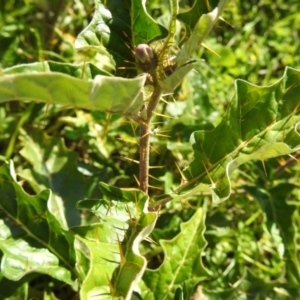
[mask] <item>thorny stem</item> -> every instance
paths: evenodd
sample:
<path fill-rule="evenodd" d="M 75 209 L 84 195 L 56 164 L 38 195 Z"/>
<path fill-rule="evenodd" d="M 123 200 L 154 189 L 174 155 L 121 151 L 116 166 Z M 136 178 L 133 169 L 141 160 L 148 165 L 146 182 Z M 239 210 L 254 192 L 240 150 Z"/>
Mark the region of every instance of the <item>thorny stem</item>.
<path fill-rule="evenodd" d="M 139 141 L 140 151 L 139 172 L 140 190 L 148 194 L 148 189 L 149 167 L 150 143 L 150 139 L 151 121 L 153 117 L 153 112 L 154 112 L 159 101 L 162 93 L 162 91 L 160 87 L 155 74 L 154 73 L 153 80 L 153 91 L 151 95 L 147 104 L 146 114 L 146 118 L 140 124 L 140 143 Z"/>
<path fill-rule="evenodd" d="M 140 153 L 139 170 L 140 190 L 148 194 L 148 182 L 149 162 L 149 155 L 150 141 L 150 137 L 148 133 L 148 124 L 141 124 L 140 127 L 140 140 L 139 144 L 140 148 Z"/>

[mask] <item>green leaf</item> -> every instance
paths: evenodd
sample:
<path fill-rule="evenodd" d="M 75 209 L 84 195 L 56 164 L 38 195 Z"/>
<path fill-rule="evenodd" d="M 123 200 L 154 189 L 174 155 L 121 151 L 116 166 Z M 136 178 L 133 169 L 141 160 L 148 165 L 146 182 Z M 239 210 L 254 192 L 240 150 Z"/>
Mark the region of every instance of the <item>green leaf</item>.
<path fill-rule="evenodd" d="M 20 176 L 26 180 L 37 193 L 47 188 L 51 189 L 51 199 L 49 203 L 49 208 L 53 215 L 58 219 L 62 226 L 66 229 L 71 226 L 79 225 L 81 221 L 80 214 L 76 207 L 77 201 L 85 198 L 94 180 L 92 177 L 88 177 L 79 172 L 77 163 L 78 159 L 78 154 L 67 149 L 59 137 L 49 137 L 41 130 L 32 130 L 29 134 L 23 131 L 20 137 L 23 143 L 23 147 L 19 153 L 30 163 L 31 168 L 25 168 L 20 172 Z"/>
<path fill-rule="evenodd" d="M 147 287 L 154 295 L 156 300 L 167 299 L 173 300 L 177 288 L 182 288 L 184 284 L 190 297 L 195 285 L 200 281 L 207 277 L 207 272 L 203 266 L 201 260 L 201 254 L 206 244 L 203 234 L 205 229 L 204 221 L 205 217 L 204 209 L 199 208 L 188 222 L 181 224 L 181 232 L 173 239 L 169 241 L 163 240 L 160 242 L 164 251 L 164 260 L 161 266 L 156 270 L 146 270 L 143 280 Z M 186 298 L 189 299 L 188 295 Z"/>
<path fill-rule="evenodd" d="M 73 77 L 81 79 L 88 79 L 86 80 L 92 79 L 97 75 L 111 75 L 108 73 L 103 71 L 98 68 L 93 64 L 88 62 L 86 63 L 77 65 L 69 63 L 62 63 L 51 61 L 42 61 L 44 62 L 39 62 L 27 64 L 23 64 L 17 65 L 1 71 L 5 75 L 10 75 L 23 73 L 26 74 L 30 73 L 51 72 L 57 72 L 72 76 Z"/>
<path fill-rule="evenodd" d="M 114 70 L 116 62 L 115 62 L 112 54 L 108 50 L 111 32 L 108 23 L 112 21 L 112 16 L 109 10 L 106 9 L 103 4 L 99 0 L 95 0 L 95 8 L 93 17 L 89 25 L 80 32 L 75 41 L 75 47 L 79 52 L 89 56 L 90 60 L 92 56 L 96 64 L 101 64 L 103 67 L 103 61 L 105 61 L 104 65 L 106 65 L 110 70 Z M 127 51 L 129 49 L 124 49 Z"/>
<path fill-rule="evenodd" d="M 85 300 L 92 298 L 97 300 L 101 299 L 111 299 L 110 285 L 111 275 L 120 262 L 120 257 L 117 239 L 122 237 L 127 227 L 123 228 L 124 224 L 113 218 L 107 219 L 106 222 L 101 224 L 95 224 L 87 226 L 77 227 L 71 228 L 74 234 L 78 244 L 78 248 L 82 252 L 87 252 L 90 262 L 88 271 L 82 283 L 80 293 L 80 299 Z"/>
<path fill-rule="evenodd" d="M 75 46 L 78 50 L 82 50 L 93 49 L 98 51 L 109 56 L 111 55 L 107 52 L 106 47 L 109 41 L 110 37 L 110 29 L 106 22 L 112 21 L 112 16 L 109 10 L 107 10 L 100 0 L 95 0 L 95 5 L 93 17 L 89 25 L 81 31 L 77 38 L 75 42 Z"/>
<path fill-rule="evenodd" d="M 15 300 L 27 300 L 28 298 L 28 288 L 29 286 L 28 281 L 31 279 L 33 279 L 38 276 L 35 274 L 30 274 L 24 277 L 20 280 L 16 281 L 9 280 L 2 275 L 4 274 L 0 274 L 0 299 Z"/>
<path fill-rule="evenodd" d="M 147 207 L 145 207 L 145 202 L 148 198 L 148 197 L 145 193 L 140 190 L 134 189 L 121 189 L 116 187 L 110 186 L 102 182 L 100 182 L 100 186 L 101 190 L 108 200 L 110 200 L 114 199 L 118 201 L 135 203 L 136 207 L 137 210 L 138 208 L 138 213 L 140 213 L 147 211 Z"/>
<path fill-rule="evenodd" d="M 195 61 L 190 61 L 175 69 L 175 70 L 172 74 L 162 81 L 158 81 L 161 87 L 165 93 L 170 93 L 181 83 L 184 78 L 195 66 L 199 64 L 199 62 Z"/>
<path fill-rule="evenodd" d="M 125 222 L 128 220 L 128 216 L 129 214 L 133 216 L 135 215 L 136 211 L 136 207 L 132 205 L 127 205 L 127 206 L 123 203 L 119 201 L 100 199 L 101 200 L 99 200 L 89 199 L 85 200 L 78 201 L 77 206 L 78 209 L 84 209 L 93 212 L 97 218 L 98 217 L 101 220 L 106 220 L 108 213 L 112 215 L 120 221 Z"/>
<path fill-rule="evenodd" d="M 178 13 L 179 5 L 177 0 L 170 0 L 169 2 L 170 8 L 170 12 L 169 31 L 168 35 L 165 39 L 163 45 L 160 50 L 159 53 L 159 61 L 163 62 L 164 61 L 168 61 L 168 57 L 169 55 L 170 49 L 174 43 L 174 39 L 176 32 L 176 18 Z M 162 76 L 160 77 L 165 78 L 164 73 L 166 72 L 161 71 L 160 72 Z"/>
<path fill-rule="evenodd" d="M 139 252 L 139 243 L 151 233 L 155 224 L 157 217 L 157 213 L 147 213 L 148 199 L 145 194 L 138 190 L 128 191 L 123 191 L 117 188 L 111 189 L 106 185 L 102 183 L 101 186 L 109 196 L 110 200 L 83 200 L 78 203 L 78 208 L 82 209 L 86 209 L 92 212 L 101 219 L 101 223 L 96 223 L 88 226 L 76 227 L 72 229 L 83 252 L 85 247 L 88 249 L 90 260 L 90 268 L 83 282 L 80 294 L 83 300 L 92 298 L 99 299 L 114 299 L 114 297 L 123 297 L 128 300 L 132 294 L 133 290 L 139 281 L 146 267 L 146 259 Z M 119 201 L 122 197 L 124 195 L 123 201 Z"/>
<path fill-rule="evenodd" d="M 298 189 L 295 185 L 287 183 L 281 183 L 267 191 L 261 192 L 248 186 L 247 191 L 252 194 L 259 203 L 266 215 L 268 227 L 271 232 L 271 226 L 277 225 L 285 247 L 284 255 L 286 266 L 286 276 L 289 283 L 289 287 L 299 287 L 300 283 L 300 271 L 299 252 L 297 244 L 297 222 L 296 220 L 297 216 L 295 213 L 296 209 L 295 205 L 289 204 L 287 200 L 288 200 L 291 193 L 295 188 Z"/>
<path fill-rule="evenodd" d="M 147 13 L 146 8 L 146 0 L 142 0 L 140 1 L 131 1 L 132 10 L 132 20 L 133 20 L 132 24 L 133 42 L 136 47 L 139 44 L 147 43 L 149 44 L 153 42 L 167 37 L 168 33 L 167 29 L 158 23 Z M 112 2 L 117 2 L 120 3 L 116 0 Z"/>
<path fill-rule="evenodd" d="M 165 78 L 163 76 L 161 77 L 165 79 L 159 81 L 160 86 L 165 93 L 171 93 L 181 82 L 188 72 L 192 70 L 199 62 L 193 60 L 189 60 L 196 49 L 200 47 L 201 44 L 204 39 L 212 29 L 226 5 L 226 3 L 229 1 L 225 0 L 220 2 L 217 8 L 212 12 L 201 17 L 195 27 L 188 41 L 184 44 L 174 61 L 176 64 L 176 68 L 171 75 Z M 167 45 L 172 44 L 174 33 L 175 35 L 175 24 L 172 23 L 173 20 L 171 18 L 170 27 L 170 34 L 165 41 L 165 49 L 168 50 L 170 46 Z M 177 9 L 177 7 L 173 0 L 174 16 L 171 17 L 175 20 Z M 196 8 L 197 12 L 197 18 L 199 18 L 199 9 L 198 7 L 199 3 L 197 2 L 194 7 Z M 193 12 L 193 18 L 195 15 Z M 187 16 L 190 17 L 189 13 Z"/>
<path fill-rule="evenodd" d="M 18 280 L 27 274 L 33 272 L 43 273 L 70 284 L 73 283 L 72 276 L 76 276 L 77 272 L 75 268 L 75 252 L 73 246 L 74 240 L 73 236 L 62 228 L 59 223 L 47 208 L 47 202 L 49 201 L 50 191 L 46 190 L 36 196 L 30 196 L 26 194 L 16 180 L 16 175 L 11 161 L 10 165 L 6 164 L 0 168 L 0 190 L 2 195 L 0 200 L 1 218 L 0 248 L 4 254 L 1 263 L 1 270 L 4 276 L 11 280 Z"/>
<path fill-rule="evenodd" d="M 145 76 L 141 76 L 131 79 L 120 78 L 100 75 L 96 75 L 94 79 L 89 81 L 72 77 L 63 73 L 53 72 L 43 72 L 39 73 L 42 66 L 38 64 L 30 64 L 21 68 L 11 69 L 6 72 L 19 71 L 23 73 L 11 74 L 0 78 L 0 103 L 14 100 L 40 102 L 48 104 L 57 104 L 94 110 L 106 111 L 106 112 L 123 114 L 129 116 L 136 117 L 143 104 L 143 88 L 145 80 Z M 68 70 L 73 75 L 75 71 L 70 68 Z M 27 71 L 25 74 L 24 69 Z"/>
<path fill-rule="evenodd" d="M 282 279 L 269 281 L 270 280 L 265 280 L 252 273 L 251 269 L 246 269 L 242 277 L 238 281 L 233 283 L 232 287 L 225 289 L 221 291 L 205 289 L 203 294 L 210 299 L 214 300 L 225 299 L 241 299 L 239 300 L 247 299 L 244 295 L 251 295 L 251 298 L 261 300 L 268 299 L 289 299 L 287 298 L 296 299 L 299 297 L 299 288 L 293 290 L 289 288 L 289 286 Z"/>
<path fill-rule="evenodd" d="M 181 21 L 187 25 L 190 30 L 192 30 L 196 25 L 198 21 L 201 16 L 208 13 L 209 11 L 207 6 L 207 2 L 205 1 L 200 0 L 196 0 L 192 8 L 186 12 L 185 12 L 178 14 L 177 19 Z"/>
<path fill-rule="evenodd" d="M 178 287 L 175 292 L 175 294 L 173 300 L 184 300 L 182 289 L 181 287 Z"/>
<path fill-rule="evenodd" d="M 204 40 L 218 20 L 225 7 L 229 1 L 227 0 L 220 0 L 218 6 L 212 12 L 202 15 L 193 29 L 191 35 L 187 41 L 182 47 L 179 53 L 175 59 L 175 63 L 176 61 L 179 67 L 180 66 L 185 63 L 189 60 L 193 52 L 199 48 Z"/>
<path fill-rule="evenodd" d="M 89 271 L 90 263 L 90 253 L 86 245 L 81 242 L 77 239 L 75 239 L 74 245 L 76 257 L 77 267 L 78 275 L 78 279 L 80 283 L 83 282 L 87 275 Z"/>
<path fill-rule="evenodd" d="M 146 204 L 148 203 L 148 196 L 143 192 L 139 190 L 135 189 L 123 189 L 115 187 L 110 186 L 100 181 L 100 186 L 102 191 L 104 195 L 107 199 L 94 200 L 89 199 L 83 200 L 77 202 L 77 209 L 85 209 L 90 211 L 102 220 L 106 220 L 111 217 L 123 222 L 139 217 L 143 213 L 148 213 L 148 208 Z"/>
<path fill-rule="evenodd" d="M 100 182 L 100 187 L 104 195 L 109 199 L 113 199 L 118 201 L 127 202 L 140 203 L 138 202 L 142 201 L 141 203 L 144 205 L 145 200 L 143 200 L 144 197 L 148 198 L 146 194 L 140 190 L 136 189 L 123 189 L 112 186 L 109 185 L 103 182 Z"/>
<path fill-rule="evenodd" d="M 225 200 L 230 196 L 231 190 L 230 174 L 242 164 L 251 160 L 262 160 L 292 153 L 300 148 L 300 136 L 299 132 L 300 126 L 299 102 L 300 84 L 300 71 L 291 68 L 287 68 L 283 77 L 273 85 L 265 87 L 260 87 L 241 80 L 236 80 L 236 96 L 233 100 L 227 113 L 220 124 L 212 132 L 198 131 L 194 132 L 191 138 L 194 154 L 194 159 L 183 173 L 188 181 L 176 191 L 178 193 L 170 196 L 180 199 L 189 196 L 203 190 L 205 186 L 212 191 L 215 203 Z"/>
<path fill-rule="evenodd" d="M 114 272 L 112 276 L 112 285 L 116 295 L 126 297 L 126 299 L 130 299 L 133 289 L 137 287 L 137 285 L 141 278 L 146 268 L 147 262 L 146 258 L 142 256 L 139 252 L 139 246 L 140 242 L 144 240 L 152 231 L 154 227 L 157 217 L 157 213 L 147 213 L 141 215 L 139 219 L 131 221 L 128 229 L 125 234 L 124 238 L 120 246 L 122 250 L 121 255 L 121 259 L 120 264 Z"/>

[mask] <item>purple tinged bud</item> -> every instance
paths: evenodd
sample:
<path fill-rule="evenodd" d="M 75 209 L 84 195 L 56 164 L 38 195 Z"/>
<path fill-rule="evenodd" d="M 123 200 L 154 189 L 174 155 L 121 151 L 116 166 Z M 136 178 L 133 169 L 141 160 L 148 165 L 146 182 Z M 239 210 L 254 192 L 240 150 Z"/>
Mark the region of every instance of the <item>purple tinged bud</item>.
<path fill-rule="evenodd" d="M 152 49 L 146 44 L 139 44 L 136 48 L 135 53 L 137 61 L 144 64 L 145 63 L 151 62 L 154 58 L 154 54 Z"/>

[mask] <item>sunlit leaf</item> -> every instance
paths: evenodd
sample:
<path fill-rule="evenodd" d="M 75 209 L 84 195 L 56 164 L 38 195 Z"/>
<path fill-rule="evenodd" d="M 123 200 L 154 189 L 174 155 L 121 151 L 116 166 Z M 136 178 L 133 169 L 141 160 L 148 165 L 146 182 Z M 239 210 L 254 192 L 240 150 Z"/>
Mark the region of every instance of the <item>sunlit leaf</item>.
<path fill-rule="evenodd" d="M 182 47 L 180 51 L 175 60 L 179 66 L 185 63 L 190 59 L 193 52 L 201 46 L 201 44 L 212 29 L 218 20 L 221 14 L 225 8 L 227 3 L 230 2 L 227 0 L 221 0 L 216 8 L 212 12 L 202 15 L 193 29 L 191 35 L 187 41 Z"/>
<path fill-rule="evenodd" d="M 156 270 L 146 270 L 143 279 L 147 287 L 154 295 L 156 300 L 167 299 L 173 300 L 177 288 L 183 287 L 185 285 L 188 293 L 187 298 L 188 300 L 190 295 L 191 297 L 195 284 L 207 277 L 207 272 L 202 264 L 201 258 L 201 254 L 206 244 L 206 242 L 203 235 L 205 228 L 204 222 L 205 214 L 203 209 L 199 208 L 188 222 L 181 224 L 181 232 L 173 239 L 169 241 L 165 240 L 160 241 L 161 244 L 164 251 L 164 260 L 161 266 Z"/>
<path fill-rule="evenodd" d="M 300 117 L 299 112 L 300 104 L 299 100 L 300 72 L 291 68 L 287 68 L 284 76 L 276 83 L 267 87 L 260 87 L 241 80 L 236 80 L 236 96 L 233 100 L 226 115 L 220 124 L 212 131 L 195 131 L 191 138 L 195 158 L 184 172 L 185 176 L 190 182 L 185 183 L 180 189 L 184 189 L 187 194 L 181 193 L 172 196 L 180 199 L 193 194 L 202 190 L 205 183 L 213 193 L 214 201 L 218 202 L 226 199 L 230 196 L 231 190 L 230 175 L 236 168 L 250 160 L 262 160 L 292 153 L 300 148 Z"/>
<path fill-rule="evenodd" d="M 154 226 L 157 217 L 157 213 L 147 213 L 148 199 L 141 191 L 123 191 L 127 201 L 118 201 L 112 199 L 119 199 L 123 192 L 122 189 L 112 188 L 113 194 L 117 195 L 116 198 L 111 197 L 111 200 L 83 200 L 78 203 L 78 208 L 89 210 L 99 217 L 100 223 L 96 223 L 89 226 L 85 226 L 73 228 L 72 231 L 76 234 L 77 240 L 82 248 L 87 247 L 89 252 L 90 262 L 90 268 L 82 285 L 81 294 L 81 299 L 88 299 L 92 297 L 96 299 L 107 299 L 110 297 L 123 297 L 128 300 L 132 294 L 133 290 L 137 285 L 146 267 L 146 259 L 139 252 L 139 243 L 150 234 Z M 102 184 L 102 186 L 109 190 L 109 186 Z M 142 197 L 138 198 L 137 193 Z M 127 200 L 131 198 L 131 203 Z"/>

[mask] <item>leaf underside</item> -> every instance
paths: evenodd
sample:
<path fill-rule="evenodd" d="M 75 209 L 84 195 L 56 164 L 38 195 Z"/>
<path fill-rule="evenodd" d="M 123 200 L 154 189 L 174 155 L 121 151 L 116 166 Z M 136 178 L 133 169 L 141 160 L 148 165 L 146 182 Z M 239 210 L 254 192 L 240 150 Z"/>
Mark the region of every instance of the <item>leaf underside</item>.
<path fill-rule="evenodd" d="M 145 76 L 141 76 L 131 79 L 101 75 L 101 71 L 91 64 L 87 65 L 86 69 L 81 66 L 71 66 L 68 64 L 60 64 L 52 62 L 44 62 L 24 65 L 8 69 L 4 71 L 5 76 L 0 79 L 0 102 L 16 100 L 26 101 L 41 102 L 48 104 L 58 104 L 69 107 L 68 106 L 109 112 L 122 114 L 133 117 L 137 115 L 143 104 L 143 88 L 145 80 Z M 82 73 L 82 78 L 79 77 Z"/>

